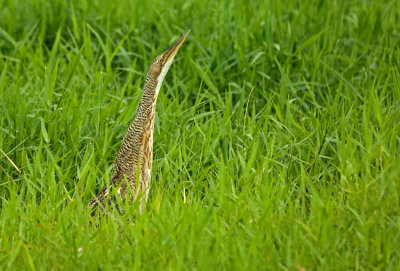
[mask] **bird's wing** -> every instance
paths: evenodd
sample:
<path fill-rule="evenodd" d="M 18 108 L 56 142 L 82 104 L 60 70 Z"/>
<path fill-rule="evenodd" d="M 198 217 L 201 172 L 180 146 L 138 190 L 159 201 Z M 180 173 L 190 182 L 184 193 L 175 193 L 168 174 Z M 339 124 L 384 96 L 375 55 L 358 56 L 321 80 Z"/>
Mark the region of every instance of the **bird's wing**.
<path fill-rule="evenodd" d="M 134 180 L 136 173 L 137 163 L 142 151 L 143 131 L 142 124 L 141 126 L 137 117 L 130 127 L 121 144 L 121 146 L 117 154 L 116 158 L 114 162 L 114 170 L 115 172 L 114 185 L 118 185 L 121 180 L 126 176 L 129 182 L 132 177 Z"/>
<path fill-rule="evenodd" d="M 102 190 L 98 193 L 96 197 L 90 201 L 87 207 L 87 208 L 92 210 L 91 216 L 94 216 L 99 205 L 104 206 L 105 206 L 106 202 L 106 201 L 108 198 L 110 191 L 112 191 L 112 184 L 108 190 L 107 187 L 108 186 L 104 186 Z"/>
<path fill-rule="evenodd" d="M 111 179 L 111 183 L 110 187 L 104 186 L 94 199 L 90 201 L 87 207 L 92 210 L 92 216 L 95 214 L 98 207 L 104 207 L 106 203 L 110 204 L 111 203 L 113 187 L 117 187 L 125 176 L 133 189 L 136 176 L 137 161 L 142 151 L 143 129 L 141 129 L 140 120 L 137 116 L 129 129 L 122 142 L 114 163 L 114 173 Z M 126 185 L 122 184 L 122 191 L 116 191 L 122 197 L 120 198 L 125 199 Z"/>

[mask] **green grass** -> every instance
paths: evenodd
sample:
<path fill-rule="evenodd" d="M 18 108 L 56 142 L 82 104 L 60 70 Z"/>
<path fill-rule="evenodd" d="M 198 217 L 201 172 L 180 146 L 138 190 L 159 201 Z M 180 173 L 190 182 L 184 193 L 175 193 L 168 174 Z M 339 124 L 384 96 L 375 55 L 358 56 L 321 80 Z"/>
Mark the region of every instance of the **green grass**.
<path fill-rule="evenodd" d="M 183 0 L 179 1 L 79 1 L 5 0 L 0 5 L 0 147 L 22 172 L 17 170 L 4 155 L 0 152 L 0 269 L 67 270 L 130 269 L 261 270 L 400 270 L 400 1 L 316 1 L 312 0 L 224 1 Z M 124 216 L 110 215 L 97 227 L 90 224 L 90 217 L 85 207 L 89 201 L 110 178 L 114 159 L 123 136 L 134 117 L 148 67 L 155 56 L 167 49 L 189 27 L 192 33 L 179 52 L 162 88 L 157 105 L 152 183 L 149 201 L 142 216 L 132 219 L 138 207 L 133 205 Z"/>

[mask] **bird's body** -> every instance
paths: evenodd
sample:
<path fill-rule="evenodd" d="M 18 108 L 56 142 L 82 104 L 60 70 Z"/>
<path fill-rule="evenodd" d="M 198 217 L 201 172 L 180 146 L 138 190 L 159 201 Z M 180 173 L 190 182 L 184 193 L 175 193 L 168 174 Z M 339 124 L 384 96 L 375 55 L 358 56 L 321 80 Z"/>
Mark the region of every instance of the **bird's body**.
<path fill-rule="evenodd" d="M 168 71 L 176 54 L 189 32 L 188 30 L 171 48 L 162 54 L 156 57 L 149 69 L 146 78 L 143 94 L 139 103 L 136 116 L 122 142 L 120 149 L 114 162 L 114 173 L 111 179 L 111 188 L 104 187 L 100 193 L 90 202 L 88 206 L 92 211 L 92 215 L 94 215 L 99 206 L 103 207 L 112 201 L 112 192 L 116 192 L 124 201 L 129 196 L 128 200 L 133 201 L 139 197 L 141 202 L 140 205 L 140 212 L 145 201 L 147 201 L 151 179 L 153 151 L 153 136 L 156 104 L 158 95 L 164 78 Z"/>

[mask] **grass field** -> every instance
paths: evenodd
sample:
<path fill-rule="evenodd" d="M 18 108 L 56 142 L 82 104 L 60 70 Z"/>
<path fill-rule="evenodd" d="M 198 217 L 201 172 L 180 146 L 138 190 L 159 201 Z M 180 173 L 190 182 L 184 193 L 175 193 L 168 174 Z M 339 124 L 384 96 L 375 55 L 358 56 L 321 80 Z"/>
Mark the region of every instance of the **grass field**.
<path fill-rule="evenodd" d="M 0 270 L 65 270 L 164 269 L 179 270 L 400 270 L 400 1 L 316 1 L 312 0 L 222 1 L 183 0 L 179 1 L 79 1 L 4 0 L 0 4 L 0 148 L 8 157 L 0 152 Z M 85 207 L 102 186 L 109 183 L 113 162 L 123 136 L 134 117 L 147 70 L 154 57 L 165 50 L 190 27 L 191 33 L 179 52 L 167 76 L 158 99 L 155 133 L 153 174 L 149 201 L 142 216 L 132 219 L 139 206 L 133 205 L 123 217 L 116 213 L 102 220 L 98 227 L 90 223 L 90 216 Z"/>

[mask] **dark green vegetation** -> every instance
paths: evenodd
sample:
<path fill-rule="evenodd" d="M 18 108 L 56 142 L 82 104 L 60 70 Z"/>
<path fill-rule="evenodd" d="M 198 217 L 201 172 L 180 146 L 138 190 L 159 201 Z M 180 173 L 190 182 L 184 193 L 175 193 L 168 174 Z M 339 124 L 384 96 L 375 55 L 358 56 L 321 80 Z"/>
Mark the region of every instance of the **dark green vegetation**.
<path fill-rule="evenodd" d="M 120 1 L 77 1 L 5 0 L 0 5 L 0 146 L 22 173 L 0 152 L 0 269 L 41 269 L 50 270 L 135 268 L 140 269 L 211 269 L 354 270 L 373 269 L 400 270 L 400 72 L 400 1 L 286 1 L 274 0 L 262 2 L 250 1 Z M 188 28 L 192 30 L 171 68 L 159 96 L 155 132 L 155 157 L 150 199 L 143 215 L 133 221 L 132 214 L 137 212 L 137 205 L 128 210 L 125 216 L 113 215 L 103 220 L 98 228 L 92 226 L 85 205 L 111 177 L 112 164 L 123 136 L 134 117 L 148 67 L 155 56 L 164 51 Z"/>

